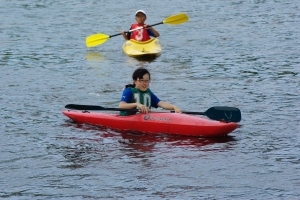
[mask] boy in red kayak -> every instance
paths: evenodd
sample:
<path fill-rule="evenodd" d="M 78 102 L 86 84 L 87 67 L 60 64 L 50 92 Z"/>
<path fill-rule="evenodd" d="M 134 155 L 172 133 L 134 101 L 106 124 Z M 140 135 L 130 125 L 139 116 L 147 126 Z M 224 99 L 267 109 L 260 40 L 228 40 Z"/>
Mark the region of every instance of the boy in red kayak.
<path fill-rule="evenodd" d="M 160 107 L 164 109 L 171 110 L 173 110 L 178 113 L 182 113 L 181 109 L 174 105 L 160 100 L 149 88 L 149 84 L 151 80 L 150 74 L 148 70 L 144 68 L 140 67 L 135 70 L 132 76 L 133 82 L 133 84 L 129 85 L 127 85 L 123 92 L 121 100 L 119 104 L 119 108 L 129 109 L 133 109 L 137 108 L 139 109 L 141 113 L 147 113 L 150 111 L 151 107 L 156 107 L 154 108 Z M 121 116 L 125 116 L 133 114 L 137 114 L 135 112 L 121 111 L 120 114 Z"/>
<path fill-rule="evenodd" d="M 122 34 L 125 40 L 128 40 L 133 39 L 137 41 L 146 41 L 150 39 L 150 36 L 155 37 L 159 37 L 160 35 L 155 29 L 147 24 L 145 24 L 146 18 L 147 18 L 146 15 L 145 11 L 141 10 L 138 10 L 135 15 L 135 20 L 136 18 L 137 23 L 131 25 L 131 26 L 130 30 L 137 29 L 139 29 L 131 32 L 126 33 L 125 31 L 122 31 Z"/>

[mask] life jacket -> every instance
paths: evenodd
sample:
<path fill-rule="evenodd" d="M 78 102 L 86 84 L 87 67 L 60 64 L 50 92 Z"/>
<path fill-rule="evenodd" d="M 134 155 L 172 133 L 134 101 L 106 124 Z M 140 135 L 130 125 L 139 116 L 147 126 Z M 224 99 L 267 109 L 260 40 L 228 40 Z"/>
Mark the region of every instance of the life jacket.
<path fill-rule="evenodd" d="M 147 29 L 141 28 L 143 29 L 136 30 L 131 33 L 130 39 L 133 39 L 137 41 L 147 41 L 151 38 L 150 37 L 148 33 Z M 132 24 L 131 29 L 135 29 L 137 28 L 144 27 L 144 23 L 142 26 L 140 26 L 137 24 Z"/>
<path fill-rule="evenodd" d="M 147 90 L 145 92 L 141 91 L 138 89 L 131 86 L 127 86 L 131 89 L 132 93 L 132 95 L 131 99 L 129 103 L 135 103 L 137 102 L 142 104 L 146 106 L 150 109 L 151 109 L 151 104 L 152 106 L 151 99 L 151 91 L 148 87 Z M 126 116 L 136 114 L 136 112 L 128 111 L 120 111 L 120 116 Z"/>

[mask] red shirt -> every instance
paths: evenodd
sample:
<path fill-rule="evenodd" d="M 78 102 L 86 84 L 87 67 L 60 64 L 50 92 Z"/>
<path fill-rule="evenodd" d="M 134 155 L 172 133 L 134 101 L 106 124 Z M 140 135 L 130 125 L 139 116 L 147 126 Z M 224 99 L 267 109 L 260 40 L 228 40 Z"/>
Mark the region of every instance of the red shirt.
<path fill-rule="evenodd" d="M 142 28 L 140 27 L 144 27 L 144 23 L 143 25 L 133 24 L 132 23 L 131 29 L 141 28 L 141 29 L 133 31 L 130 37 L 130 39 L 133 39 L 137 41 L 146 41 L 150 39 L 150 37 L 147 29 Z"/>

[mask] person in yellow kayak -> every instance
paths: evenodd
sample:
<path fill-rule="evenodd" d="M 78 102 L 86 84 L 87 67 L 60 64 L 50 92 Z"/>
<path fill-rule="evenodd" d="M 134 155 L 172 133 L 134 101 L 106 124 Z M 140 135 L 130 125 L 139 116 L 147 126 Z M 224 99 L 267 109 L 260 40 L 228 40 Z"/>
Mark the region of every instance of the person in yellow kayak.
<path fill-rule="evenodd" d="M 174 105 L 160 100 L 149 88 L 149 84 L 151 80 L 150 72 L 146 69 L 142 67 L 140 67 L 135 70 L 132 76 L 133 82 L 133 84 L 127 85 L 123 92 L 119 105 L 119 108 L 129 109 L 133 109 L 137 108 L 139 109 L 141 113 L 147 113 L 150 111 L 151 107 L 156 107 L 154 108 L 160 107 L 167 110 L 173 110 L 178 113 L 182 113 L 181 109 Z M 135 112 L 123 111 L 121 111 L 120 114 L 121 116 L 125 116 L 129 115 L 136 114 Z"/>
<path fill-rule="evenodd" d="M 155 37 L 159 37 L 160 35 L 155 29 L 147 24 L 145 24 L 146 19 L 147 19 L 145 11 L 141 10 L 137 10 L 139 11 L 136 11 L 135 18 L 137 23 L 131 25 L 131 26 L 130 30 L 137 29 L 139 29 L 131 32 L 122 31 L 122 34 L 125 40 L 128 40 L 133 39 L 137 41 L 146 41 L 150 39 L 150 36 Z"/>

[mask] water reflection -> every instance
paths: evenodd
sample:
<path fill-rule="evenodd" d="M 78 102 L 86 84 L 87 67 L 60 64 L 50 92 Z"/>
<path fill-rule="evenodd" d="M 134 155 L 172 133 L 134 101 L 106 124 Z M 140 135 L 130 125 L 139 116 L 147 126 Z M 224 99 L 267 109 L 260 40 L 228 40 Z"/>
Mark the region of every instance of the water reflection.
<path fill-rule="evenodd" d="M 86 56 L 86 60 L 90 62 L 95 62 L 99 63 L 107 59 L 106 56 L 99 52 L 95 51 L 87 51 Z"/>
<path fill-rule="evenodd" d="M 134 57 L 129 56 L 124 53 L 124 57 L 125 55 L 128 59 L 127 60 L 127 64 L 131 66 L 136 66 L 137 62 L 140 67 L 141 67 L 145 65 L 149 64 L 153 62 L 157 62 L 156 61 L 159 56 L 150 55 L 146 55 Z"/>
<path fill-rule="evenodd" d="M 181 147 L 200 148 L 207 145 L 212 145 L 218 143 L 226 143 L 231 141 L 235 141 L 233 137 L 230 136 L 214 138 L 209 138 L 193 137 L 176 135 L 156 134 L 154 135 L 145 133 L 121 132 L 122 139 L 118 141 L 122 144 L 125 144 L 132 148 L 143 152 L 156 150 L 158 145 L 159 146 L 170 147 L 170 148 L 177 147 Z"/>
<path fill-rule="evenodd" d="M 104 61 L 108 59 L 104 54 L 97 51 L 90 51 L 90 50 L 86 52 L 86 59 L 88 62 L 99 63 Z M 159 56 L 151 55 L 143 55 L 141 56 L 131 57 L 127 56 L 129 57 L 131 61 L 138 61 L 148 63 L 154 62 L 160 55 Z M 128 62 L 130 62 L 129 60 Z"/>
<path fill-rule="evenodd" d="M 165 151 L 166 149 L 172 151 L 179 148 L 201 151 L 222 151 L 230 149 L 236 140 L 233 137 L 229 136 L 213 138 L 204 138 L 162 134 L 151 134 L 128 131 L 116 131 L 103 127 L 99 127 L 82 124 L 78 124 L 73 122 L 69 122 L 62 125 L 66 127 L 64 128 L 71 127 L 78 129 L 82 129 L 82 132 L 87 132 L 86 135 L 60 137 L 59 139 L 68 141 L 72 145 L 67 145 L 63 147 L 63 154 L 66 160 L 67 161 L 73 163 L 61 167 L 63 168 L 80 168 L 85 166 L 92 162 L 96 162 L 113 157 L 118 157 L 127 156 L 135 158 L 142 158 L 151 157 L 158 152 Z"/>
<path fill-rule="evenodd" d="M 159 56 L 151 55 L 145 55 L 141 56 L 133 57 L 138 61 L 146 62 L 150 63 L 155 61 L 160 55 Z"/>

